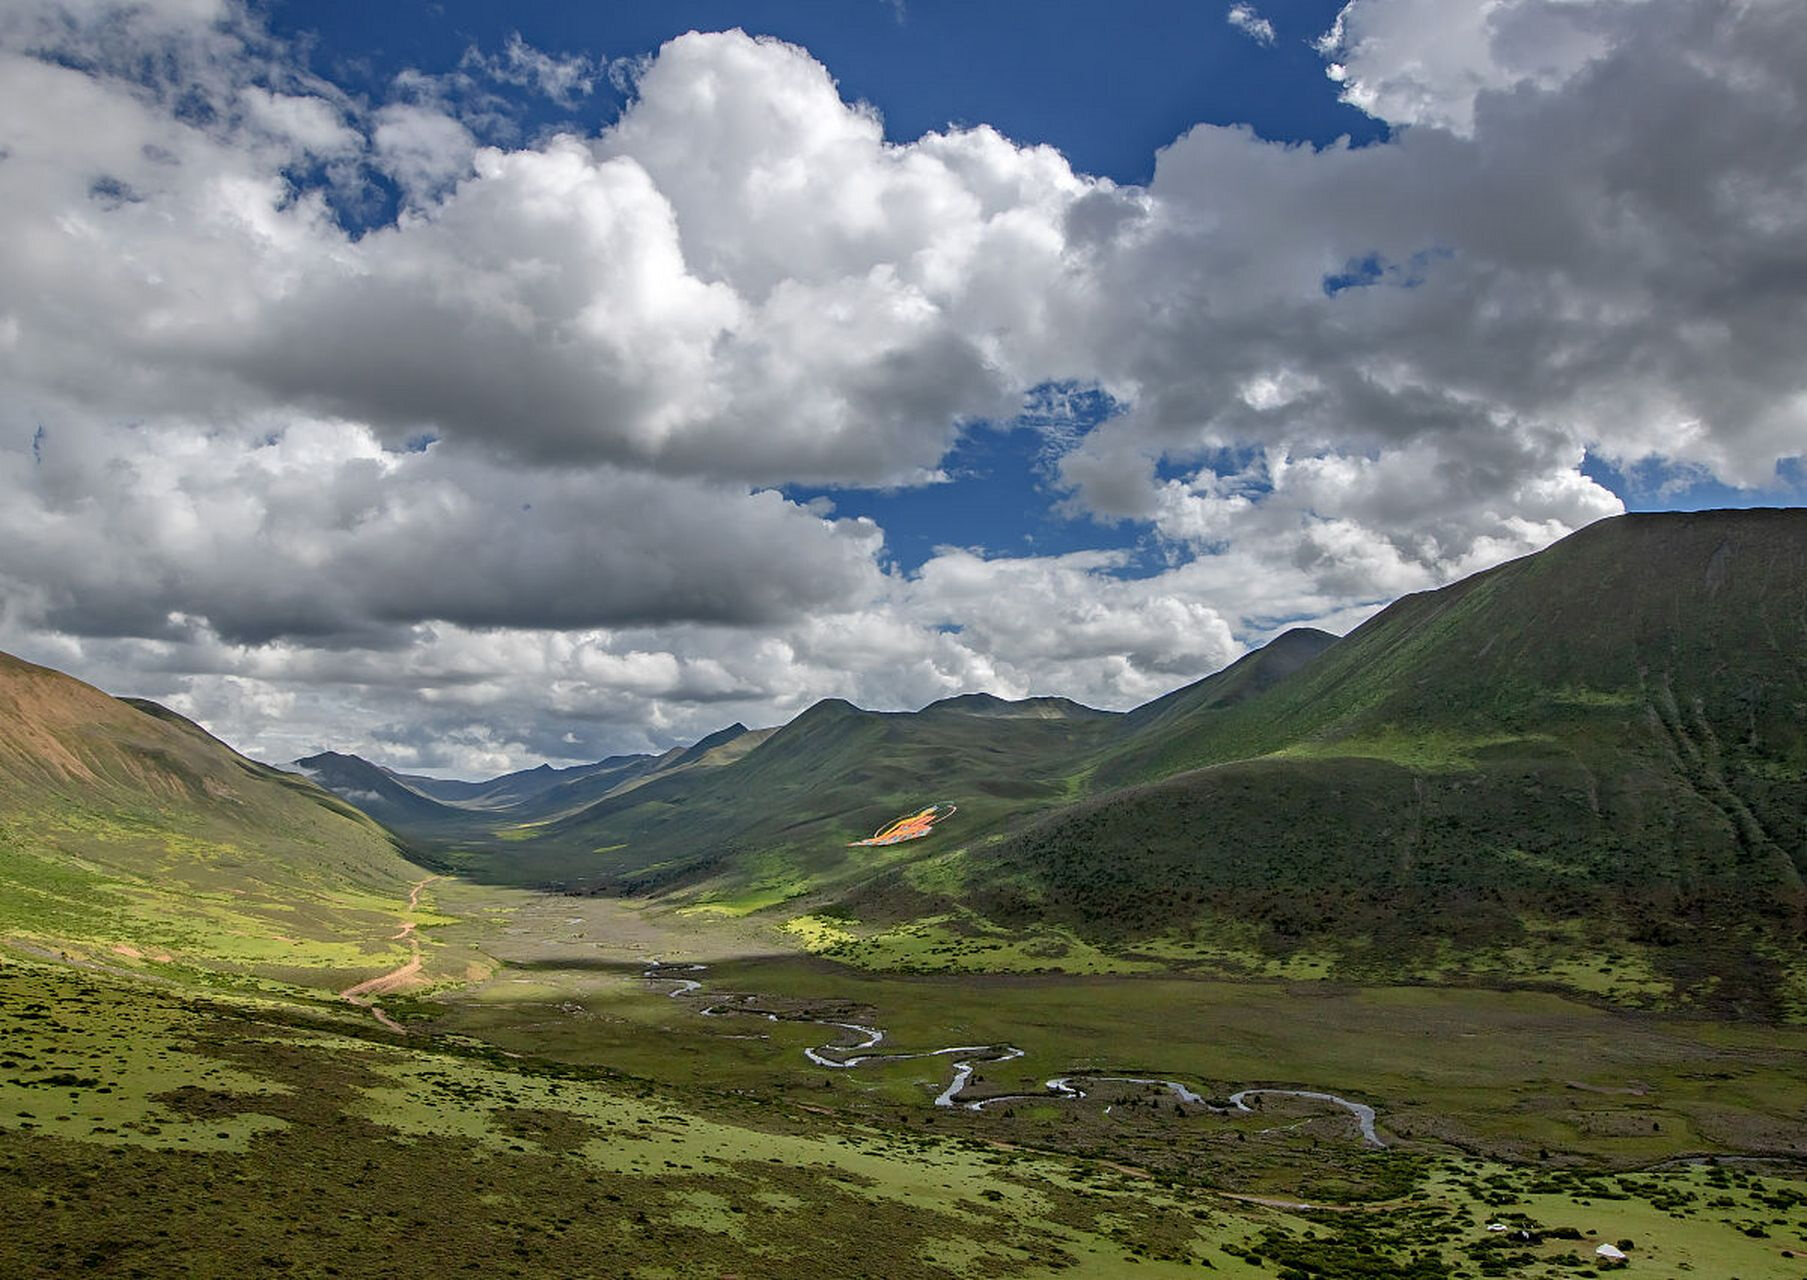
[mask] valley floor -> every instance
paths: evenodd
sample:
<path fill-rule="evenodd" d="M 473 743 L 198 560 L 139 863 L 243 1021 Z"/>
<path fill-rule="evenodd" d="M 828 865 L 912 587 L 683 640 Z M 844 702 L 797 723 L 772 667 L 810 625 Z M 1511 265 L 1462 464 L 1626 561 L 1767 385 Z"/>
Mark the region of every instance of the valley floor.
<path fill-rule="evenodd" d="M 547 896 L 435 878 L 393 904 L 390 955 L 355 982 L 340 969 L 232 970 L 26 937 L 0 941 L 0 1268 L 5 1276 L 291 1274 L 896 1277 L 1195 1274 L 1198 1266 L 1291 1277 L 1590 1275 L 1600 1243 L 1625 1245 L 1632 1275 L 1807 1277 L 1807 1031 L 1603 1009 L 1548 993 L 1300 981 L 1222 981 L 1160 971 L 1086 974 L 876 973 L 809 956 L 797 935 L 724 914 L 684 914 L 620 900 Z M 1020 1056 L 902 1056 L 831 1069 L 866 1035 L 822 1022 L 884 1030 L 882 1051 L 910 1055 L 955 1046 L 1011 1046 Z M 1378 1147 L 1343 1106 L 1280 1092 L 1250 1095 L 1247 1112 L 1222 1106 L 1244 1088 L 1330 1093 L 1374 1108 Z M 1030 1094 L 980 1110 L 940 1105 L 959 1059 L 978 1060 L 957 1101 Z M 1084 1078 L 1085 1099 L 1050 1094 L 1056 1077 Z"/>

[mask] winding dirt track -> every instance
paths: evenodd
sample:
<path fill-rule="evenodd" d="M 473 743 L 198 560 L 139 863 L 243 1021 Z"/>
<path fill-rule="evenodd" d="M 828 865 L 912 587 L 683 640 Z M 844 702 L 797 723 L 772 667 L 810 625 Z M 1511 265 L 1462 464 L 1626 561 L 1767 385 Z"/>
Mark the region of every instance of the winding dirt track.
<path fill-rule="evenodd" d="M 422 969 L 421 946 L 416 934 L 417 922 L 403 918 L 391 940 L 407 939 L 413 953 L 407 962 L 388 972 L 341 990 L 338 995 L 349 1003 L 369 1009 L 373 1017 L 386 1028 L 400 1034 L 406 1034 L 406 1029 L 374 1003 L 373 997 L 390 993 L 412 985 Z M 425 887 L 440 876 L 430 875 L 413 884 L 410 890 L 407 909 L 411 913 L 418 909 L 420 896 Z"/>

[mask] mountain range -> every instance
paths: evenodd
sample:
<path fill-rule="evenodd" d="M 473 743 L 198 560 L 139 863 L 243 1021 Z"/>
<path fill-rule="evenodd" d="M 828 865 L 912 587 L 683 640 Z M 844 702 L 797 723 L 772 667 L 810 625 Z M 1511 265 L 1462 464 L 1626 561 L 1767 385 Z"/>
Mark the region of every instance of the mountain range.
<path fill-rule="evenodd" d="M 417 861 L 475 878 L 575 892 L 649 894 L 720 911 L 818 915 L 850 937 L 930 919 L 976 933 L 1056 930 L 1085 945 L 1177 963 L 1217 946 L 1268 959 L 1324 954 L 1352 973 L 1451 974 L 1473 956 L 1603 955 L 1636 964 L 1701 1006 L 1766 1017 L 1802 996 L 1807 842 L 1807 510 L 1630 515 L 1598 523 L 1541 552 L 1392 604 L 1343 639 L 1305 627 L 1285 632 L 1224 670 L 1125 714 L 1061 699 L 962 694 L 911 712 L 874 712 L 828 698 L 775 730 L 732 726 L 688 747 L 465 783 L 411 776 L 330 751 L 295 763 L 311 782 L 242 762 L 177 765 L 226 748 L 168 712 L 63 689 L 71 714 L 50 728 L 41 713 L 0 724 L 0 794 L 41 808 L 79 782 L 106 811 L 178 795 L 188 810 L 278 821 L 233 799 L 268 795 L 362 831 L 360 848 L 382 843 L 361 815 L 327 800 L 314 782 L 391 828 Z M 850 847 L 888 821 L 934 802 L 957 807 L 927 838 L 880 849 Z M 76 684 L 13 662 L 1 671 L 15 690 Z"/>

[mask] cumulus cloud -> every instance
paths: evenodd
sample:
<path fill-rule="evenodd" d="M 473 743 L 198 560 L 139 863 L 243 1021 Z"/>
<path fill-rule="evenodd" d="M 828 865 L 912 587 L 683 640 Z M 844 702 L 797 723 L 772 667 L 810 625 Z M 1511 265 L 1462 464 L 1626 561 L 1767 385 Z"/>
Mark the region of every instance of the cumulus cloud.
<path fill-rule="evenodd" d="M 1429 124 L 1465 134 L 1472 131 L 1476 101 L 1482 94 L 1559 88 L 1593 59 L 1608 54 L 1626 27 L 1653 16 L 1632 12 L 1645 0 L 1484 0 L 1452 5 L 1433 0 L 1356 0 L 1346 6 L 1318 46 L 1329 61 L 1328 74 L 1343 85 L 1343 100 L 1393 124 Z"/>
<path fill-rule="evenodd" d="M 371 160 L 404 187 L 410 208 L 395 224 L 355 239 L 338 228 L 320 196 L 295 193 L 281 172 L 320 137 L 254 137 L 229 122 L 204 128 L 144 100 L 140 87 L 31 57 L 12 59 L 7 107 L 47 126 L 22 134 L 0 182 L 45 233 L 41 251 L 16 261 L 18 293 L 66 302 L 20 320 L 27 357 L 56 365 L 106 359 L 129 376 L 95 379 L 74 368 L 58 390 L 122 415 L 206 401 L 260 409 L 273 402 L 373 423 L 392 444 L 427 429 L 455 443 L 538 461 L 606 461 L 753 483 L 897 484 L 930 475 L 963 421 L 1005 413 L 1042 370 L 1052 299 L 1061 292 L 1066 206 L 1099 183 L 1075 177 L 1052 150 L 1015 147 L 986 128 L 889 147 L 870 111 L 843 103 L 822 67 L 796 47 L 732 34 L 679 39 L 643 74 L 637 103 L 601 138 L 558 137 L 520 150 L 473 147 L 471 133 L 440 107 L 402 102 L 376 112 Z M 99 174 L 135 195 L 130 207 L 96 207 L 87 189 Z"/>
<path fill-rule="evenodd" d="M 1777 461 L 1801 453 L 1803 373 L 1784 347 L 1803 338 L 1799 303 L 1800 219 L 1781 212 L 1807 185 L 1802 155 L 1784 141 L 1807 132 L 1800 94 L 1780 88 L 1803 62 L 1806 28 L 1784 4 L 1754 3 L 1737 9 L 1650 2 L 1636 6 L 1564 4 L 1562 18 L 1592 33 L 1592 54 L 1568 73 L 1475 90 L 1466 101 L 1467 138 L 1416 107 L 1390 118 L 1411 125 L 1385 146 L 1315 149 L 1264 144 L 1243 130 L 1199 126 L 1163 153 L 1150 191 L 1157 225 L 1109 263 L 1112 295 L 1143 298 L 1154 321 L 1101 334 L 1130 412 L 1091 434 L 1062 464 L 1086 507 L 1108 516 L 1154 520 L 1199 545 L 1254 544 L 1248 510 L 1297 506 L 1296 537 L 1312 541 L 1318 522 L 1353 521 L 1415 563 L 1428 583 L 1474 564 L 1477 550 L 1542 542 L 1512 528 L 1556 531 L 1616 509 L 1617 501 L 1579 473 L 1586 450 L 1618 462 L 1656 457 L 1750 487 L 1775 483 Z M 1344 13 L 1343 40 L 1407 13 L 1403 0 L 1359 0 Z M 1224 490 L 1252 452 L 1288 463 L 1291 479 Z M 1372 487 L 1413 469 L 1447 513 L 1427 529 L 1405 486 Z M 1516 30 L 1513 6 L 1481 5 L 1491 51 Z M 1321 477 L 1307 503 L 1287 497 L 1302 473 Z M 1368 45 L 1371 84 L 1387 45 Z M 1437 5 L 1458 26 L 1478 11 Z M 1445 104 L 1465 77 L 1439 78 Z M 1395 47 L 1412 74 L 1432 74 Z"/>
<path fill-rule="evenodd" d="M 297 422 L 255 444 L 157 429 L 120 435 L 60 427 L 39 437 L 31 454 L 1 452 L 0 582 L 37 583 L 43 626 L 83 635 L 179 636 L 200 620 L 225 640 L 256 645 L 280 637 L 381 643 L 391 629 L 429 618 L 474 627 L 558 628 L 660 622 L 770 623 L 871 592 L 880 535 L 870 521 L 826 521 L 770 491 L 752 492 L 607 469 L 574 474 L 506 470 L 431 448 L 399 453 L 382 449 L 365 428 L 341 422 Z"/>
<path fill-rule="evenodd" d="M 411 207 L 423 208 L 444 195 L 457 182 L 472 175 L 478 144 L 470 130 L 442 106 L 398 101 L 378 110 L 370 138 L 373 166 L 393 180 Z"/>
<path fill-rule="evenodd" d="M 1201 124 L 1163 150 L 1147 187 L 1121 187 L 981 125 L 897 141 L 803 49 L 734 32 L 683 36 L 633 68 L 631 105 L 602 133 L 522 140 L 484 122 L 476 79 L 574 101 L 622 65 L 511 44 L 365 103 L 314 77 L 235 5 L 32 2 L 0 15 L 0 644 L 177 705 L 271 756 L 341 742 L 410 765 L 479 769 L 680 741 L 735 718 L 769 724 L 828 693 L 895 708 L 975 687 L 1128 706 L 1220 665 L 1293 619 L 1344 627 L 1388 599 L 1523 554 L 1619 507 L 1585 459 L 1760 488 L 1807 435 L 1806 203 L 1807 25 L 1787 0 L 1353 0 L 1322 45 L 1347 100 L 1396 127 L 1376 146 L 1291 146 Z M 862 488 L 931 482 L 957 441 L 1048 385 L 1099 390 L 1121 413 L 1051 430 L 1061 502 L 1074 520 L 1134 522 L 1159 568 L 1110 552 L 1029 558 L 946 548 L 907 574 L 890 565 L 878 527 L 784 499 L 779 487 Z M 368 228 L 343 216 L 397 189 L 401 211 Z M 1228 20 L 1259 41 L 1273 29 L 1241 3 Z"/>

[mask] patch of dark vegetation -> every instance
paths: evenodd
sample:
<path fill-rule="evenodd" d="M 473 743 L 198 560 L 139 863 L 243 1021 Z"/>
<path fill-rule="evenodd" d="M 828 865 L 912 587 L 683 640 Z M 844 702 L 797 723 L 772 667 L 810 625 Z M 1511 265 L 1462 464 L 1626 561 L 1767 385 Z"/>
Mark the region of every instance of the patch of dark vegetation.
<path fill-rule="evenodd" d="M 1276 957 L 1311 944 L 1344 950 L 1353 976 L 1402 972 L 1449 947 L 1477 951 L 1521 942 L 1524 918 L 1566 919 L 1586 908 L 1593 929 L 1647 943 L 1662 970 L 1697 1009 L 1772 1021 L 1787 1014 L 1777 956 L 1793 946 L 1796 894 L 1780 879 L 1765 885 L 1703 813 L 1645 795 L 1634 831 L 1609 806 L 1631 802 L 1583 778 L 1578 768 L 1498 765 L 1487 771 L 1427 774 L 1395 763 L 1366 759 L 1246 761 L 1205 769 L 1066 809 L 975 856 L 974 907 L 1001 924 L 1022 928 L 1054 920 L 1096 942 L 1119 946 L 1198 920 L 1233 920 L 1256 927 L 1258 945 Z"/>
<path fill-rule="evenodd" d="M 262 1110 L 268 1100 L 260 1095 L 250 1095 L 185 1085 L 173 1090 L 150 1095 L 151 1099 L 178 1117 L 198 1120 L 221 1119 Z"/>
<path fill-rule="evenodd" d="M 1248 1264 L 1272 1265 L 1285 1280 L 1442 1280 L 1450 1274 L 1439 1245 L 1467 1234 L 1468 1224 L 1458 1215 L 1442 1208 L 1416 1208 L 1381 1214 L 1346 1215 L 1306 1214 L 1318 1227 L 1297 1233 L 1280 1228 L 1263 1229 L 1252 1248 L 1225 1247 L 1225 1253 Z"/>
<path fill-rule="evenodd" d="M 600 1130 L 572 1113 L 558 1110 L 503 1107 L 491 1111 L 491 1123 L 501 1132 L 513 1138 L 533 1142 L 543 1153 L 561 1155 L 580 1151 L 587 1142 L 603 1135 Z"/>
<path fill-rule="evenodd" d="M 900 870 L 891 870 L 866 880 L 840 898 L 832 907 L 838 918 L 849 918 L 873 924 L 887 924 L 950 913 L 954 906 L 953 900 L 945 895 L 926 891 L 911 883 Z"/>

